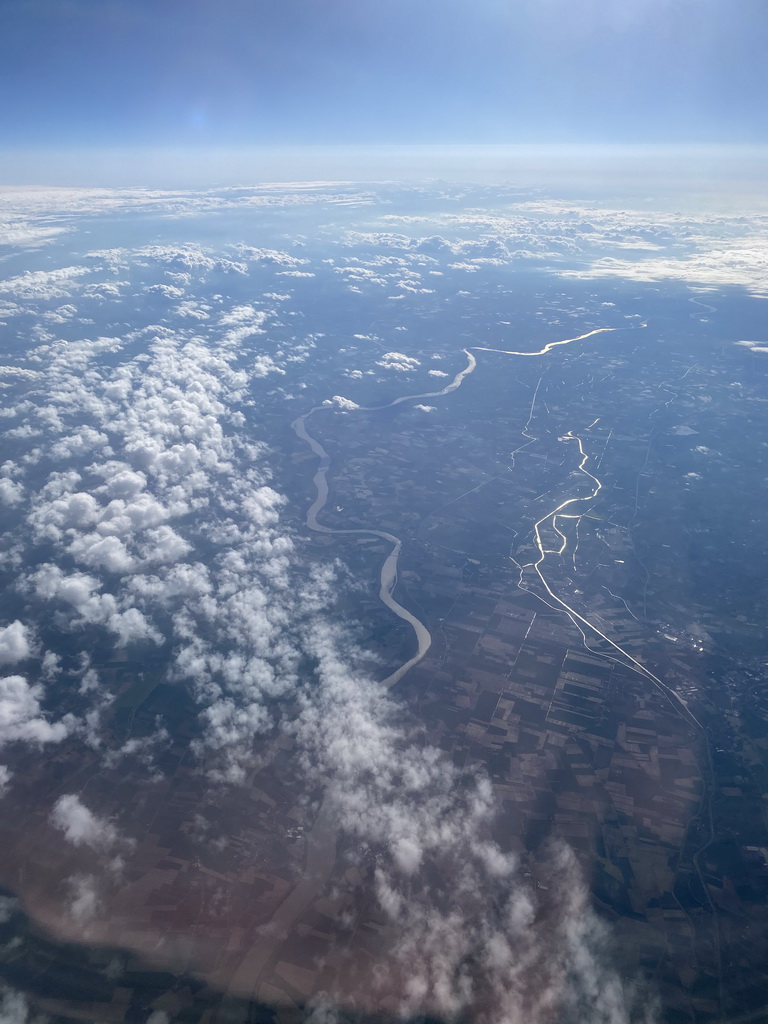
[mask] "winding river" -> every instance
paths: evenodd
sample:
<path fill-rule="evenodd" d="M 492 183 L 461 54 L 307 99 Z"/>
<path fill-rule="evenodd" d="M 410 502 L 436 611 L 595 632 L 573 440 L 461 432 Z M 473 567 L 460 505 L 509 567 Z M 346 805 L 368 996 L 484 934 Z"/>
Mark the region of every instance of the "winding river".
<path fill-rule="evenodd" d="M 316 413 L 332 410 L 333 406 L 316 406 L 292 422 L 292 428 L 299 438 L 308 444 L 309 448 L 319 459 L 318 468 L 312 480 L 317 494 L 306 514 L 306 522 L 309 528 L 317 532 L 344 535 L 362 535 L 380 538 L 393 545 L 381 568 L 379 598 L 393 613 L 411 626 L 417 640 L 417 651 L 411 658 L 382 681 L 383 688 L 391 688 L 416 664 L 423 658 L 431 646 L 432 638 L 426 626 L 394 598 L 393 594 L 397 581 L 398 560 L 402 549 L 402 540 L 389 532 L 366 528 L 350 529 L 336 529 L 325 526 L 318 522 L 318 515 L 324 508 L 329 498 L 329 487 L 327 477 L 330 467 L 330 457 L 319 441 L 307 432 L 306 421 Z M 465 349 L 468 360 L 467 364 L 444 389 L 434 392 L 402 396 L 383 406 L 371 407 L 357 407 L 354 411 L 375 412 L 396 406 L 404 402 L 443 396 L 456 390 L 467 376 L 473 372 L 477 364 L 475 357 Z"/>
<path fill-rule="evenodd" d="M 228 990 L 229 996 L 257 998 L 263 971 L 295 924 L 330 878 L 335 864 L 338 830 L 332 805 L 326 796 L 322 802 L 313 827 L 308 834 L 305 868 L 301 879 L 277 909 L 258 942 L 242 960 L 231 980 Z M 338 408 L 330 402 L 316 407 L 291 422 L 292 429 L 318 459 L 318 466 L 313 478 L 316 495 L 306 512 L 306 524 L 311 530 L 326 534 L 376 536 L 392 545 L 381 567 L 379 596 L 384 605 L 413 629 L 417 645 L 416 653 L 381 682 L 382 687 L 391 688 L 426 655 L 433 641 L 427 626 L 394 598 L 402 540 L 393 534 L 371 528 L 339 529 L 328 527 L 318 520 L 329 499 L 328 475 L 332 462 L 325 448 L 307 429 L 308 420 L 320 413 Z M 567 500 L 536 523 L 534 531 L 539 557 L 532 567 L 541 580 L 548 594 L 576 625 L 590 628 L 628 659 L 633 666 L 663 691 L 688 722 L 701 728 L 683 699 L 638 661 L 567 604 L 552 591 L 541 570 L 546 554 L 540 535 L 542 523 L 551 517 L 556 527 L 556 517 L 570 518 L 564 508 L 585 498 Z M 473 350 L 522 357 L 543 357 L 555 348 L 621 328 L 598 328 L 577 336 L 548 343 L 537 351 L 515 351 L 476 346 L 463 349 L 468 363 L 445 388 L 438 391 L 402 396 L 382 406 L 348 408 L 347 413 L 382 411 L 409 401 L 442 397 L 458 389 L 478 365 Z M 587 500 L 593 500 L 601 486 L 599 480 L 585 469 L 588 457 L 577 437 L 569 435 L 567 439 L 577 441 L 581 457 L 579 470 L 592 480 L 596 488 Z"/>

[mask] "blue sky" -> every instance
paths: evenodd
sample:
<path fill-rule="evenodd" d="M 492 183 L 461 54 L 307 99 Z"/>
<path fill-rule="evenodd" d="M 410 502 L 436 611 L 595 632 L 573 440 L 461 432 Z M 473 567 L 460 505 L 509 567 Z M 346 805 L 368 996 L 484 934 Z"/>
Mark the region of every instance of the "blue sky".
<path fill-rule="evenodd" d="M 760 0 L 469 0 L 4 0 L 0 6 L 0 135 L 6 147 L 69 146 L 528 143 L 767 142 L 765 107 L 768 94 L 768 3 Z"/>

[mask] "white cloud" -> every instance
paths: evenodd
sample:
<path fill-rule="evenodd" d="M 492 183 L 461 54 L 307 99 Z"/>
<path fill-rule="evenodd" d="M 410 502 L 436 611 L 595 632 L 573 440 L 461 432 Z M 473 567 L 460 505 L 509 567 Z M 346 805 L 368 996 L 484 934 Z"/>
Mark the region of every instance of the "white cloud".
<path fill-rule="evenodd" d="M 97 851 L 111 851 L 121 843 L 120 834 L 114 824 L 108 820 L 100 817 L 90 811 L 77 794 L 67 794 L 58 798 L 51 812 L 51 824 L 63 832 L 66 840 L 75 846 L 86 846 Z"/>
<path fill-rule="evenodd" d="M 270 356 L 266 355 L 259 355 L 254 360 L 252 366 L 253 375 L 258 378 L 267 376 L 273 374 L 285 375 L 285 370 L 278 366 Z"/>
<path fill-rule="evenodd" d="M 210 318 L 211 306 L 196 300 L 188 300 L 179 303 L 174 309 L 174 312 L 177 317 L 200 321 L 205 321 Z"/>
<path fill-rule="evenodd" d="M 24 495 L 24 487 L 20 482 L 14 481 L 6 477 L 0 478 L 0 503 L 9 506 L 14 506 L 19 504 L 23 501 Z"/>
<path fill-rule="evenodd" d="M 342 411 L 353 411 L 360 408 L 359 404 L 342 396 L 335 395 L 332 399 L 323 401 L 323 406 L 336 408 Z"/>
<path fill-rule="evenodd" d="M 185 293 L 184 288 L 175 285 L 161 284 L 147 286 L 146 290 L 148 294 L 158 294 L 170 300 L 175 300 L 182 299 Z"/>
<path fill-rule="evenodd" d="M 0 989 L 0 1024 L 45 1024 L 47 1017 L 33 1012 L 25 995 L 4 985 Z"/>
<path fill-rule="evenodd" d="M 113 499 L 99 514 L 97 529 L 98 533 L 105 535 L 123 536 L 157 526 L 169 518 L 169 512 L 152 494 L 142 493 L 135 496 L 129 501 L 118 498 Z"/>
<path fill-rule="evenodd" d="M 585 279 L 595 279 L 615 277 L 644 282 L 671 280 L 712 288 L 739 287 L 757 297 L 768 298 L 768 239 L 761 237 L 734 240 L 728 248 L 716 247 L 703 243 L 700 251 L 683 256 L 670 255 L 638 260 L 625 260 L 607 256 L 596 260 L 584 270 L 560 271 L 561 276 Z"/>
<path fill-rule="evenodd" d="M 0 245 L 7 246 L 14 246 L 35 247 L 49 243 L 67 230 L 64 226 L 58 225 L 33 224 L 20 220 L 0 222 Z"/>
<path fill-rule="evenodd" d="M 105 477 L 105 490 L 110 498 L 132 499 L 146 488 L 147 478 L 144 473 L 134 471 L 124 463 L 114 462 L 108 464 L 94 467 L 95 471 Z"/>
<path fill-rule="evenodd" d="M 375 890 L 392 942 L 369 981 L 375 999 L 394 998 L 403 1017 L 423 1014 L 533 1024 L 567 1016 L 574 1005 L 590 1024 L 623 1024 L 643 1018 L 630 990 L 611 967 L 606 933 L 589 907 L 589 895 L 572 854 L 564 847 L 556 848 L 536 868 L 546 887 L 539 892 L 521 874 L 515 854 L 503 850 L 489 837 L 496 807 L 493 790 L 487 778 L 461 776 L 439 750 L 413 742 L 400 724 L 398 709 L 378 685 L 351 669 L 339 652 L 343 639 L 339 630 L 316 621 L 307 634 L 308 648 L 320 664 L 318 681 L 305 689 L 296 732 L 304 750 L 302 762 L 310 778 L 322 779 L 344 830 L 361 848 L 376 851 Z"/>
<path fill-rule="evenodd" d="M 100 582 L 93 577 L 79 572 L 68 575 L 64 574 L 58 566 L 49 563 L 42 566 L 30 578 L 38 596 L 48 599 L 59 599 L 79 609 L 88 602 L 100 588 Z"/>
<path fill-rule="evenodd" d="M 402 353 L 396 352 L 388 352 L 383 355 L 381 359 L 377 361 L 377 365 L 389 370 L 401 372 L 412 372 L 421 365 L 419 360 L 414 357 L 410 357 Z"/>
<path fill-rule="evenodd" d="M 28 271 L 15 277 L 0 281 L 0 294 L 7 294 L 22 300 L 49 300 L 59 298 L 67 298 L 82 288 L 79 278 L 92 272 L 90 267 L 71 266 L 47 271 Z"/>
<path fill-rule="evenodd" d="M 193 550 L 193 546 L 176 532 L 169 525 L 163 525 L 158 528 L 147 530 L 138 549 L 145 565 L 161 563 L 168 564 L 176 562 L 187 556 Z"/>
<path fill-rule="evenodd" d="M 90 567 L 97 568 L 102 568 L 111 573 L 126 574 L 134 568 L 135 564 L 134 560 L 129 554 L 123 541 L 113 536 L 104 537 L 96 532 L 77 536 L 68 546 L 69 551 L 75 559 Z"/>
<path fill-rule="evenodd" d="M 24 677 L 17 675 L 0 678 L 0 746 L 15 741 L 23 741 L 38 745 L 50 742 L 61 742 L 72 729 L 74 723 L 71 719 L 51 724 L 43 715 L 40 702 L 43 696 L 43 687 L 39 684 L 30 685 Z"/>
<path fill-rule="evenodd" d="M 72 494 L 66 494 L 34 510 L 30 515 L 29 520 L 39 537 L 54 540 L 60 540 L 66 531 L 90 526 L 97 521 L 100 513 L 100 507 L 96 499 L 91 494 L 80 492 Z"/>
<path fill-rule="evenodd" d="M 306 265 L 310 262 L 308 259 L 292 256 L 285 251 L 262 248 L 256 248 L 243 244 L 239 244 L 234 247 L 238 253 L 249 262 L 293 268 Z"/>
<path fill-rule="evenodd" d="M 32 651 L 29 630 L 21 621 L 16 620 L 7 626 L 0 628 L 0 666 L 10 665 L 30 657 Z"/>
<path fill-rule="evenodd" d="M 265 325 L 271 315 L 269 311 L 261 309 L 257 309 L 251 305 L 243 305 L 234 307 L 220 317 L 219 324 L 228 329 L 223 332 L 222 343 L 231 346 L 240 346 L 247 338 L 265 334 Z"/>
<path fill-rule="evenodd" d="M 86 426 L 82 426 L 77 433 L 59 438 L 51 447 L 51 455 L 57 459 L 62 459 L 85 455 L 92 451 L 106 449 L 108 445 L 108 439 L 106 434 Z"/>
<path fill-rule="evenodd" d="M 118 645 L 123 647 L 131 643 L 149 641 L 160 645 L 163 641 L 162 634 L 150 623 L 141 611 L 136 608 L 129 608 L 121 612 L 116 612 L 107 618 L 105 624 L 110 631 L 116 636 Z"/>
<path fill-rule="evenodd" d="M 87 925 L 97 917 L 101 907 L 101 901 L 99 891 L 99 881 L 97 877 L 92 875 L 76 875 L 68 878 L 69 898 L 68 912 L 78 925 Z"/>

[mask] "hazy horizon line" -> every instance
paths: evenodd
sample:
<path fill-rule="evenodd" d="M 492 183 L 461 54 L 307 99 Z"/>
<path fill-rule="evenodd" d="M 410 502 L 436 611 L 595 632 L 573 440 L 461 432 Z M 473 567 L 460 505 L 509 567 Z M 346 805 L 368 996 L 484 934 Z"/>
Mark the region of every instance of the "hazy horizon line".
<path fill-rule="evenodd" d="M 439 180 L 484 184 L 550 184 L 589 181 L 680 185 L 735 182 L 759 185 L 761 192 L 768 177 L 768 143 L 703 143 L 635 142 L 453 143 L 406 143 L 247 145 L 18 146 L 4 148 L 0 187 L 123 187 L 194 188 L 305 182 L 385 182 Z"/>

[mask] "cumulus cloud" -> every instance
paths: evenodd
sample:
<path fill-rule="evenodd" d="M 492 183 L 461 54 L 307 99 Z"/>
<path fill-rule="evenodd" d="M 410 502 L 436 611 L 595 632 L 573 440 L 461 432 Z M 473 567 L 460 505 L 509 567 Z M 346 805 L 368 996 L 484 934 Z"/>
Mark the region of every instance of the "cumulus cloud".
<path fill-rule="evenodd" d="M 252 367 L 253 373 L 256 378 L 265 377 L 271 374 L 285 375 L 285 370 L 276 364 L 272 358 L 268 355 L 260 355 L 255 357 Z"/>
<path fill-rule="evenodd" d="M 34 1012 L 30 1006 L 26 996 L 21 992 L 2 985 L 0 989 L 0 1024 L 45 1024 L 48 1018 L 41 1014 Z"/>
<path fill-rule="evenodd" d="M 234 307 L 220 317 L 220 324 L 228 329 L 223 333 L 223 343 L 230 345 L 236 345 L 253 336 L 266 333 L 264 326 L 270 315 L 268 311 L 257 309 L 251 305 L 242 305 Z"/>
<path fill-rule="evenodd" d="M 114 536 L 103 536 L 99 533 L 93 532 L 75 537 L 69 545 L 68 549 L 75 559 L 90 567 L 101 568 L 111 573 L 126 574 L 134 567 L 134 561 L 128 552 L 122 540 Z"/>
<path fill-rule="evenodd" d="M 156 264 L 177 272 L 192 271 L 202 276 L 213 271 L 243 275 L 247 274 L 247 265 L 241 261 L 234 261 L 196 243 L 189 243 L 182 245 L 156 244 L 143 246 L 133 250 L 118 249 L 90 251 L 87 255 L 91 260 L 99 260 L 114 267 L 125 267 L 135 263 L 142 267 Z"/>
<path fill-rule="evenodd" d="M 606 931 L 590 909 L 588 893 L 572 853 L 565 846 L 553 848 L 542 870 L 547 884 L 540 892 L 522 874 L 515 854 L 501 849 L 490 837 L 496 802 L 487 778 L 462 776 L 439 750 L 413 742 L 399 720 L 396 706 L 379 686 L 352 670 L 339 653 L 341 639 L 336 628 L 315 624 L 306 641 L 319 666 L 319 685 L 307 690 L 297 727 L 307 773 L 322 780 L 345 832 L 376 853 L 375 890 L 393 942 L 370 982 L 381 998 L 395 1001 L 401 1014 L 468 1015 L 477 1021 L 534 1024 L 555 1019 L 620 1024 L 653 1017 L 610 965 Z"/>
<path fill-rule="evenodd" d="M 109 851 L 117 847 L 121 841 L 120 834 L 114 824 L 90 811 L 77 794 L 67 794 L 60 797 L 53 806 L 50 819 L 54 827 L 62 831 L 67 841 L 76 846 L 85 846 L 97 851 Z"/>
<path fill-rule="evenodd" d="M 72 728 L 74 723 L 71 719 L 51 724 L 42 712 L 41 703 L 43 696 L 43 687 L 39 684 L 30 684 L 20 674 L 0 678 L 0 746 L 15 741 L 24 741 L 37 745 L 41 745 L 50 742 L 61 742 Z"/>
<path fill-rule="evenodd" d="M 16 620 L 7 626 L 0 628 L 0 666 L 9 665 L 28 658 L 31 653 L 31 643 L 29 629 L 20 620 Z"/>
<path fill-rule="evenodd" d="M 332 399 L 326 400 L 321 404 L 327 407 L 333 407 L 342 411 L 353 411 L 360 408 L 359 404 L 342 396 L 335 395 Z"/>
<path fill-rule="evenodd" d="M 75 608 L 80 609 L 92 602 L 96 593 L 101 588 L 98 580 L 92 576 L 78 572 L 67 575 L 56 565 L 50 563 L 46 563 L 30 576 L 30 582 L 39 597 L 47 599 L 58 599 Z"/>
<path fill-rule="evenodd" d="M 277 266 L 294 268 L 309 264 L 309 259 L 294 256 L 284 251 L 265 248 L 257 248 L 240 243 L 235 246 L 236 251 L 250 262 Z"/>
<path fill-rule="evenodd" d="M 92 271 L 90 267 L 72 266 L 47 271 L 28 271 L 20 275 L 0 281 L 0 294 L 7 294 L 22 300 L 48 300 L 68 297 L 83 287 L 79 279 Z"/>
<path fill-rule="evenodd" d="M 586 269 L 560 271 L 561 276 L 585 279 L 594 279 L 616 277 L 643 282 L 656 282 L 664 280 L 674 280 L 698 286 L 707 286 L 711 288 L 740 287 L 756 297 L 768 297 L 766 274 L 768 270 L 768 240 L 762 237 L 736 240 L 726 248 L 703 245 L 701 250 L 684 256 L 669 255 L 636 260 L 626 260 L 608 256 L 597 259 Z"/>
<path fill-rule="evenodd" d="M 146 617 L 138 608 L 130 607 L 123 611 L 111 614 L 105 621 L 105 625 L 114 636 L 120 647 L 124 647 L 131 643 L 149 641 L 157 645 L 163 643 L 163 637 L 159 630 L 150 623 Z"/>
<path fill-rule="evenodd" d="M 746 340 L 742 340 L 735 343 L 737 345 L 745 347 L 753 352 L 763 353 L 768 352 L 768 343 Z"/>
<path fill-rule="evenodd" d="M 147 487 L 147 476 L 142 472 L 133 471 L 127 464 L 118 462 L 112 462 L 94 466 L 92 470 L 105 478 L 104 488 L 109 498 L 132 499 Z"/>
<path fill-rule="evenodd" d="M 54 540 L 61 540 L 66 531 L 91 526 L 98 518 L 100 510 L 97 500 L 90 494 L 80 492 L 59 497 L 32 512 L 29 519 L 39 537 Z"/>
<path fill-rule="evenodd" d="M 24 593 L 55 605 L 58 625 L 75 631 L 85 624 L 104 627 L 120 646 L 136 641 L 164 641 L 156 616 L 163 615 L 175 648 L 172 670 L 200 702 L 205 749 L 222 751 L 223 772 L 237 774 L 250 755 L 254 734 L 272 719 L 266 708 L 269 698 L 294 686 L 296 651 L 281 638 L 287 611 L 273 594 L 286 587 L 291 541 L 276 529 L 278 508 L 285 500 L 265 482 L 258 445 L 239 434 L 246 419 L 237 408 L 248 383 L 277 368 L 265 356 L 248 370 L 233 368 L 243 353 L 228 343 L 227 332 L 245 324 L 249 331 L 264 320 L 258 309 L 240 306 L 223 315 L 214 342 L 190 339 L 159 327 L 146 332 L 139 355 L 90 370 L 87 387 L 82 382 L 84 367 L 116 347 L 100 341 L 73 347 L 43 346 L 38 353 L 48 379 L 50 429 L 63 433 L 64 418 L 86 418 L 92 425 L 89 446 L 67 442 L 58 448 L 60 463 L 31 499 L 26 521 L 33 542 L 57 553 L 24 576 Z M 95 704 L 85 727 L 90 745 L 97 746 L 98 708 Z M 209 566 L 192 560 L 198 538 L 204 538 Z M 187 251 L 180 256 L 193 273 L 197 255 Z M 226 657 L 218 646 L 219 638 L 233 649 Z M 84 456 L 97 460 L 83 467 Z M 81 696 L 97 692 L 86 686 Z"/>
<path fill-rule="evenodd" d="M 87 925 L 97 917 L 101 907 L 100 886 L 98 877 L 92 874 L 86 875 L 74 875 L 68 879 L 69 897 L 68 912 L 78 925 Z"/>
<path fill-rule="evenodd" d="M 377 361 L 377 365 L 389 370 L 401 372 L 411 372 L 420 366 L 420 360 L 398 352 L 388 352 L 383 355 L 381 359 Z"/>
<path fill-rule="evenodd" d="M 0 477 L 0 503 L 7 506 L 14 506 L 19 504 L 23 501 L 24 495 L 24 487 L 20 482 L 14 481 L 6 477 Z"/>

